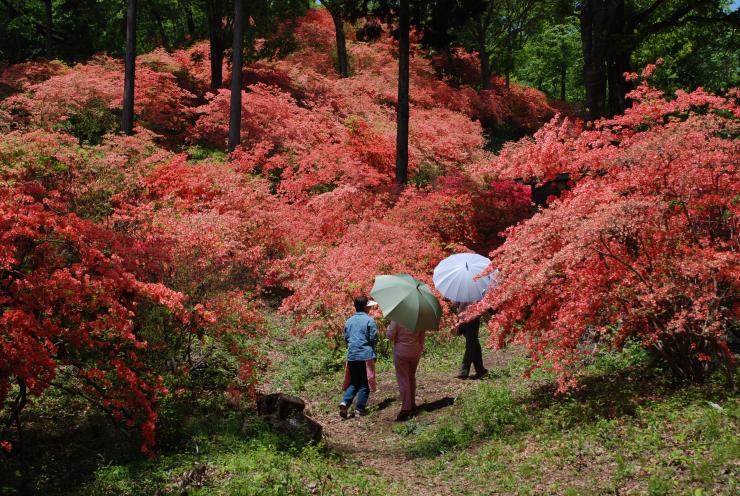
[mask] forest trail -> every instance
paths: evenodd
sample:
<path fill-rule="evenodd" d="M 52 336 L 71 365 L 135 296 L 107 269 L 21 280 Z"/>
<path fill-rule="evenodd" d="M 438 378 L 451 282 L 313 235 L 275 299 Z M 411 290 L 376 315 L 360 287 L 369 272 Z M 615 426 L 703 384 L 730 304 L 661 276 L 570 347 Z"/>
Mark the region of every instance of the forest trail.
<path fill-rule="evenodd" d="M 378 372 L 378 389 L 370 395 L 369 408 L 370 414 L 365 417 L 351 417 L 345 420 L 341 419 L 336 408 L 327 413 L 313 413 L 321 403 L 339 404 L 341 394 L 339 384 L 333 397 L 307 399 L 307 407 L 314 417 L 324 428 L 324 438 L 328 447 L 339 454 L 352 458 L 364 469 L 375 471 L 383 477 L 415 495 L 453 495 L 446 479 L 418 473 L 416 461 L 409 458 L 405 450 L 406 438 L 403 434 L 405 428 L 414 428 L 407 422 L 394 422 L 400 407 L 394 369 Z M 480 382 L 475 380 L 461 380 L 456 378 L 457 368 L 448 371 L 430 370 L 423 356 L 417 376 L 417 401 L 420 413 L 411 421 L 423 425 L 432 424 L 452 406 L 459 395 Z M 484 352 L 485 365 L 490 371 L 504 366 L 510 357 L 508 352 Z"/>

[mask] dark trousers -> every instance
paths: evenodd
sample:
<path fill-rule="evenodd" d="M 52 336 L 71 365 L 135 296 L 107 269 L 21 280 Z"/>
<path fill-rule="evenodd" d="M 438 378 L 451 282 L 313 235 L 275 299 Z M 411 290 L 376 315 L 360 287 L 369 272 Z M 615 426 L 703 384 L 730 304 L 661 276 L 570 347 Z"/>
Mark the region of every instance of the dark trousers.
<path fill-rule="evenodd" d="M 483 365 L 481 346 L 479 340 L 479 336 L 480 318 L 476 319 L 461 325 L 459 329 L 460 334 L 465 337 L 465 352 L 462 365 L 460 371 L 460 375 L 468 375 L 472 364 L 475 368 L 476 373 L 481 374 L 485 369 Z"/>
<path fill-rule="evenodd" d="M 342 402 L 349 407 L 356 395 L 357 399 L 356 408 L 359 410 L 364 410 L 369 396 L 369 388 L 366 365 L 365 361 L 347 361 L 350 374 L 350 384 L 346 390 Z"/>

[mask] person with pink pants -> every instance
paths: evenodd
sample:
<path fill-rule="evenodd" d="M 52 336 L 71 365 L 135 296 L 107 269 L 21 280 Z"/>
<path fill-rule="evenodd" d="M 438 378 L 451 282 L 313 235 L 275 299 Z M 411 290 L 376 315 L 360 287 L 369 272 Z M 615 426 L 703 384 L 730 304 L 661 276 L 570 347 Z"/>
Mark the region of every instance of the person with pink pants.
<path fill-rule="evenodd" d="M 385 334 L 393 344 L 394 350 L 394 362 L 397 380 L 402 404 L 402 408 L 397 417 L 396 421 L 404 421 L 411 417 L 412 412 L 416 407 L 415 401 L 416 387 L 416 370 L 423 351 L 425 335 L 424 331 L 413 332 L 395 321 L 391 321 Z"/>

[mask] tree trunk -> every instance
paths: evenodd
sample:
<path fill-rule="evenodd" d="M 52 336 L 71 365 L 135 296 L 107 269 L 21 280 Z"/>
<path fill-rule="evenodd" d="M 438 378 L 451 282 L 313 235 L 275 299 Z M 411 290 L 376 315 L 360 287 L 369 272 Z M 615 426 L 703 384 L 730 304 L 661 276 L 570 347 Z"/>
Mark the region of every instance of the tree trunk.
<path fill-rule="evenodd" d="M 624 73 L 631 71 L 631 51 L 625 49 L 611 54 L 608 58 L 607 62 L 608 84 L 608 115 L 611 116 L 623 114 L 628 105 L 626 95 L 632 88 L 631 84 L 625 80 Z"/>
<path fill-rule="evenodd" d="M 560 100 L 564 102 L 566 101 L 566 91 L 567 71 L 567 67 L 566 63 L 562 63 L 560 70 Z"/>
<path fill-rule="evenodd" d="M 157 25 L 159 33 L 160 40 L 162 45 L 166 51 L 170 52 L 171 48 L 164 26 L 163 19 L 158 10 L 152 8 L 152 13 Z"/>
<path fill-rule="evenodd" d="M 592 120 L 603 116 L 605 111 L 606 75 L 607 25 L 608 18 L 605 0 L 585 0 L 583 4 L 580 15 L 581 35 L 584 62 L 583 73 L 586 96 L 586 103 L 588 118 Z"/>
<path fill-rule="evenodd" d="M 192 5 L 189 1 L 185 7 L 186 26 L 188 33 L 192 39 L 196 34 L 196 30 L 194 18 L 193 16 Z"/>
<path fill-rule="evenodd" d="M 564 102 L 566 101 L 567 94 L 566 91 L 567 77 L 568 63 L 570 59 L 569 51 L 565 42 L 561 40 L 560 47 L 561 62 L 560 63 L 560 100 Z"/>
<path fill-rule="evenodd" d="M 510 76 L 513 66 L 513 43 L 512 34 L 510 33 L 508 38 L 507 45 L 507 56 L 505 76 L 505 84 L 507 89 L 511 88 L 510 87 Z"/>
<path fill-rule="evenodd" d="M 243 55 L 244 24 L 245 20 L 244 11 L 244 0 L 235 0 L 235 12 L 233 30 L 233 50 L 231 88 L 230 113 L 230 120 L 228 142 L 228 151 L 232 153 L 240 143 L 241 103 L 242 81 Z"/>
<path fill-rule="evenodd" d="M 409 7 L 408 0 L 400 0 L 399 11 L 399 64 L 397 110 L 396 169 L 396 182 L 402 189 L 408 183 L 408 142 L 409 120 Z"/>
<path fill-rule="evenodd" d="M 624 77 L 624 73 L 629 71 L 632 48 L 630 46 L 630 34 L 626 32 L 625 5 L 624 0 L 607 0 L 608 32 L 608 47 L 606 57 L 606 66 L 608 85 L 608 101 L 607 115 L 611 117 L 623 113 L 626 107 L 626 94 L 630 88 Z"/>
<path fill-rule="evenodd" d="M 126 40 L 126 47 L 123 106 L 122 119 L 121 124 L 122 132 L 129 136 L 133 135 L 134 86 L 135 78 L 136 40 L 136 30 L 137 0 L 128 0 L 127 5 Z"/>
<path fill-rule="evenodd" d="M 490 58 L 487 50 L 486 39 L 486 31 L 483 20 L 482 14 L 481 13 L 476 31 L 478 47 L 481 75 L 481 90 L 489 90 L 492 88 L 491 81 Z"/>
<path fill-rule="evenodd" d="M 210 46 L 211 80 L 211 88 L 214 92 L 221 88 L 223 81 L 223 68 L 224 44 L 222 27 L 223 9 L 223 0 L 208 0 L 207 5 L 207 10 L 208 26 Z"/>
<path fill-rule="evenodd" d="M 51 59 L 53 55 L 52 31 L 53 23 L 52 0 L 45 0 L 45 28 L 46 46 L 46 50 L 47 58 Z"/>
<path fill-rule="evenodd" d="M 486 44 L 486 29 L 483 23 L 483 13 L 481 16 L 478 20 L 478 26 L 476 26 L 475 33 L 478 43 L 478 58 L 480 61 L 480 84 L 481 90 L 491 90 L 491 62 Z"/>
<path fill-rule="evenodd" d="M 330 11 L 335 27 L 337 51 L 339 76 L 343 78 L 348 77 L 348 62 L 346 46 L 346 41 L 342 18 L 338 12 Z"/>

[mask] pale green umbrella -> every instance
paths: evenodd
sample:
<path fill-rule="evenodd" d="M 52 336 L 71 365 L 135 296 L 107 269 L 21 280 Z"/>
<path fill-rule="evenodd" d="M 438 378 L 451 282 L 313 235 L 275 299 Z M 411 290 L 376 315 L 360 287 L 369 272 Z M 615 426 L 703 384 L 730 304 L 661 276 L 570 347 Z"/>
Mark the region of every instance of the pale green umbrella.
<path fill-rule="evenodd" d="M 437 330 L 442 314 L 442 309 L 437 299 L 431 291 L 428 285 L 406 274 L 382 275 L 376 276 L 375 283 L 370 294 L 379 305 L 384 317 L 397 322 L 412 331 L 425 330 Z"/>

